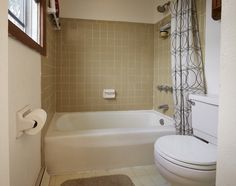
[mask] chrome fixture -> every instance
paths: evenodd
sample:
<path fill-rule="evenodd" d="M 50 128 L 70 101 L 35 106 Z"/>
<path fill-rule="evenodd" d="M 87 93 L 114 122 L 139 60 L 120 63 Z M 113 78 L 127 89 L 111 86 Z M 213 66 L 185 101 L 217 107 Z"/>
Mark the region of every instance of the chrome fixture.
<path fill-rule="evenodd" d="M 160 125 L 164 126 L 163 125 L 165 124 L 164 119 L 160 119 L 159 121 Z"/>
<path fill-rule="evenodd" d="M 171 27 L 171 23 L 170 22 L 166 24 L 161 27 L 160 28 L 160 32 L 169 30 Z"/>
<path fill-rule="evenodd" d="M 161 27 L 160 28 L 160 37 L 165 39 L 166 38 L 169 36 L 169 30 L 171 27 L 171 23 L 170 22 L 166 24 Z"/>
<path fill-rule="evenodd" d="M 159 91 L 163 91 L 164 89 L 164 85 L 158 85 L 157 88 Z"/>
<path fill-rule="evenodd" d="M 161 6 L 162 5 L 157 6 L 157 11 L 161 13 L 164 13 L 167 9 L 170 4 L 170 1 L 168 2 Z"/>
<path fill-rule="evenodd" d="M 189 103 L 193 106 L 195 106 L 195 102 L 191 100 L 188 100 Z"/>
<path fill-rule="evenodd" d="M 160 106 L 159 104 L 158 109 L 162 109 L 164 113 L 169 110 L 169 105 L 165 104 L 161 105 Z"/>
<path fill-rule="evenodd" d="M 157 88 L 160 92 L 165 91 L 166 93 L 169 92 L 173 93 L 173 89 L 172 86 L 164 85 L 158 85 Z"/>

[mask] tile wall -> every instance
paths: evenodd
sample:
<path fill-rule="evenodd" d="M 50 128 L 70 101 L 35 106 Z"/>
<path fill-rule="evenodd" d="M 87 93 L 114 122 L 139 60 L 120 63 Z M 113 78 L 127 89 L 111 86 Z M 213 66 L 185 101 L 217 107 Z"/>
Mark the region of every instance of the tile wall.
<path fill-rule="evenodd" d="M 165 39 L 159 38 L 159 28 L 171 19 L 169 15 L 154 25 L 148 24 L 87 20 L 73 19 L 61 19 L 62 30 L 56 33 L 48 20 L 47 37 L 48 44 L 47 49 L 47 56 L 42 58 L 42 107 L 48 112 L 48 122 L 52 117 L 54 112 L 91 111 L 116 110 L 122 110 L 153 109 L 160 111 L 157 107 L 162 104 L 167 104 L 171 107 L 165 114 L 173 116 L 173 97 L 171 93 L 160 92 L 156 89 L 157 85 L 172 85 L 170 63 L 170 38 Z M 198 0 L 197 4 L 200 34 L 203 56 L 205 49 L 205 0 Z M 114 100 L 106 100 L 102 98 L 102 91 L 106 88 L 112 88 L 116 89 L 117 98 Z"/>
<path fill-rule="evenodd" d="M 50 20 L 47 20 L 47 55 L 41 57 L 41 103 L 42 107 L 47 113 L 47 121 L 45 127 L 43 128 L 42 135 L 42 139 L 43 140 L 47 130 L 49 124 L 53 116 L 56 111 L 56 49 L 57 43 L 56 41 L 57 31 L 55 31 L 53 26 Z M 42 156 L 44 156 L 44 153 L 42 153 Z M 44 144 L 43 141 L 42 141 L 42 145 Z M 44 159 L 43 157 L 42 160 Z"/>
<path fill-rule="evenodd" d="M 153 94 L 153 105 L 154 109 L 170 116 L 173 115 L 173 95 L 171 92 L 159 91 L 156 86 L 163 85 L 172 86 L 171 71 L 171 66 L 170 45 L 170 37 L 164 38 L 162 38 L 161 39 L 159 29 L 160 31 L 160 27 L 170 22 L 171 17 L 169 16 L 163 19 L 154 26 L 154 73 Z M 163 110 L 158 109 L 158 105 L 168 104 L 169 106 L 169 110 L 165 112 L 163 112 Z"/>
<path fill-rule="evenodd" d="M 153 105 L 153 58 L 154 54 L 153 45 L 154 35 L 153 31 L 154 25 L 150 24 L 145 24 L 121 22 L 95 21 L 91 20 L 69 19 L 61 19 L 61 23 L 62 29 L 59 33 L 58 40 L 57 60 L 56 98 L 56 110 L 59 112 L 90 111 L 123 110 L 152 109 Z M 107 88 L 111 88 L 116 90 L 116 100 L 106 100 L 102 98 L 102 91 Z"/>
<path fill-rule="evenodd" d="M 45 109 L 48 115 L 48 121 L 50 121 L 52 117 L 56 110 L 56 44 L 57 46 L 56 37 L 57 33 L 54 29 L 53 25 L 52 24 L 48 19 L 47 21 L 47 54 L 46 56 L 42 56 L 41 61 L 42 61 L 41 66 L 42 70 L 41 79 L 41 90 L 42 104 L 42 108 Z"/>

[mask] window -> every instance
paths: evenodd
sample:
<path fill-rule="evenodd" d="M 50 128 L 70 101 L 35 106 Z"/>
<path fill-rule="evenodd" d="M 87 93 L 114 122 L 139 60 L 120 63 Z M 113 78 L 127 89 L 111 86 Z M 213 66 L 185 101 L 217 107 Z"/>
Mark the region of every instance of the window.
<path fill-rule="evenodd" d="M 9 32 L 10 36 L 11 35 L 22 42 L 26 45 L 36 50 L 42 54 L 45 54 L 46 49 L 45 44 L 45 10 L 45 0 L 9 0 L 8 7 Z"/>

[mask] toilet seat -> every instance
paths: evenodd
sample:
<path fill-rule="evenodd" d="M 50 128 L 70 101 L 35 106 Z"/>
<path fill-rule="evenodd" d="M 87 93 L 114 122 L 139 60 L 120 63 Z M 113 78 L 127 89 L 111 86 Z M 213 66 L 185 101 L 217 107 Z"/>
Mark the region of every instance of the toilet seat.
<path fill-rule="evenodd" d="M 217 151 L 216 146 L 212 144 L 206 143 L 192 136 L 191 136 L 169 135 L 171 136 L 165 136 L 158 139 L 155 144 L 155 155 L 159 154 L 159 155 L 167 161 L 186 168 L 198 170 L 206 170 L 204 171 L 216 170 L 216 159 Z"/>
<path fill-rule="evenodd" d="M 155 163 L 159 170 L 161 175 L 165 177 L 169 181 L 172 183 L 179 183 L 173 185 L 190 186 L 215 186 L 214 181 L 215 183 L 216 170 L 198 170 L 184 167 L 171 162 L 167 160 L 158 154 L 156 154 L 155 157 Z"/>

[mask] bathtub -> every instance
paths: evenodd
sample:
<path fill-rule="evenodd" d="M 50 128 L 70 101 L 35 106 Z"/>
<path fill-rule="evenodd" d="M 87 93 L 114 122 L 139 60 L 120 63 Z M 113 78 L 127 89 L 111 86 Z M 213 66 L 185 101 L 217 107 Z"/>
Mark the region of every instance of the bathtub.
<path fill-rule="evenodd" d="M 95 112 L 61 113 L 57 113 L 55 114 L 47 132 L 45 139 L 45 159 L 48 170 L 50 174 L 57 174 L 88 170 L 103 169 L 109 169 L 132 166 L 146 165 L 154 163 L 153 159 L 153 146 L 155 141 L 161 136 L 175 134 L 175 130 L 172 119 L 157 112 L 152 110 L 146 111 L 123 111 Z"/>

